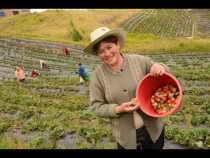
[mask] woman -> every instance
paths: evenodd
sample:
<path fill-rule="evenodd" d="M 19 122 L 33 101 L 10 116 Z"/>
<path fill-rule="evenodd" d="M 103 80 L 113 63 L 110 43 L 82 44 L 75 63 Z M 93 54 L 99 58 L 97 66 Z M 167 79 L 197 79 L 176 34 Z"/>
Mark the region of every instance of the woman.
<path fill-rule="evenodd" d="M 84 51 L 98 56 L 101 60 L 103 64 L 97 67 L 93 73 L 90 82 L 90 103 L 92 108 L 98 116 L 110 118 L 112 123 L 113 134 L 117 142 L 118 149 L 145 149 L 150 148 L 161 149 L 164 144 L 164 124 L 160 118 L 154 118 L 146 115 L 140 110 L 138 105 L 133 106 L 135 99 L 135 91 L 138 83 L 148 72 L 155 76 L 162 75 L 168 68 L 163 64 L 154 63 L 150 58 L 139 55 L 134 55 L 122 54 L 121 49 L 124 45 L 125 33 L 122 29 L 115 29 L 111 30 L 105 26 L 97 29 L 90 34 L 91 42 L 84 50 Z"/>

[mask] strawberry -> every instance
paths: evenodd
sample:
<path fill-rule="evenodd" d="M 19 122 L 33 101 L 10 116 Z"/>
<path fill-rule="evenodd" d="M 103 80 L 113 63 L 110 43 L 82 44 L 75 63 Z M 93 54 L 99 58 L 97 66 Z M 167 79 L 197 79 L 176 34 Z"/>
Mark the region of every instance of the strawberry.
<path fill-rule="evenodd" d="M 168 84 L 164 86 L 157 89 L 151 97 L 151 103 L 156 112 L 160 114 L 167 112 L 174 108 L 176 104 L 176 99 L 179 94 L 179 92 L 178 92 L 176 87 L 172 85 Z"/>

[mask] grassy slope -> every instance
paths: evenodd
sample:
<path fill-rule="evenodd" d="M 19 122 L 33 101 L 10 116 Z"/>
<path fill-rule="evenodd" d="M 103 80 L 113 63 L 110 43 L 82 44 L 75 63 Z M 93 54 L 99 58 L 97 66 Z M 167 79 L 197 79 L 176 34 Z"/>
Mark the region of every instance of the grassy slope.
<path fill-rule="evenodd" d="M 90 10 L 86 11 L 76 10 L 67 11 L 63 10 L 50 10 L 42 13 L 26 14 L 19 15 L 6 18 L 0 20 L 0 35 L 3 36 L 21 37 L 28 38 L 35 38 L 48 40 L 52 41 L 71 42 L 71 30 L 72 32 L 71 22 L 74 26 L 80 33 L 84 38 L 84 40 L 88 40 L 89 36 L 88 34 L 97 27 L 104 26 L 112 27 L 116 27 L 120 23 L 125 20 L 130 16 L 140 10 L 106 10 L 98 9 L 96 10 Z"/>
<path fill-rule="evenodd" d="M 15 37 L 24 38 L 45 40 L 50 41 L 54 41 L 66 43 L 79 44 L 83 46 L 87 45 L 89 39 L 89 33 L 97 27 L 103 26 L 107 26 L 113 28 L 119 26 L 122 22 L 141 10 L 137 9 L 131 9 L 109 10 L 95 9 L 86 11 L 76 10 L 67 11 L 63 10 L 51 10 L 42 13 L 26 14 L 19 15 L 6 18 L 0 20 L 0 36 Z M 124 49 L 125 52 L 154 52 L 209 52 L 210 48 L 210 39 L 202 39 L 194 38 L 196 39 L 176 38 L 160 38 L 156 36 L 148 34 L 135 33 L 127 33 L 127 42 Z M 72 27 L 71 22 L 82 36 L 83 40 L 76 42 L 72 40 Z"/>
<path fill-rule="evenodd" d="M 133 34 L 131 32 L 128 36 L 126 45 L 124 49 L 125 52 L 129 52 L 131 51 L 136 53 L 140 52 L 139 53 L 145 52 L 143 53 L 178 53 L 187 52 L 185 53 L 192 52 L 209 52 L 210 50 L 210 39 L 204 39 L 198 38 L 190 39 L 178 37 L 174 38 L 160 38 L 151 34 Z"/>

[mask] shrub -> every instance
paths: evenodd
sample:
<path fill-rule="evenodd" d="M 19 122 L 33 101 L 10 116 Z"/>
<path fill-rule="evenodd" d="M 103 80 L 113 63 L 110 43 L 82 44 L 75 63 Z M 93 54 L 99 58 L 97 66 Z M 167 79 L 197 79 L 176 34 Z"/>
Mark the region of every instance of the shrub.
<path fill-rule="evenodd" d="M 72 27 L 71 36 L 73 41 L 81 41 L 83 38 L 81 34 L 75 27 L 72 21 L 70 23 L 71 29 Z"/>
<path fill-rule="evenodd" d="M 72 35 L 73 42 L 74 41 L 81 41 L 83 38 L 79 31 L 77 29 L 73 28 Z"/>

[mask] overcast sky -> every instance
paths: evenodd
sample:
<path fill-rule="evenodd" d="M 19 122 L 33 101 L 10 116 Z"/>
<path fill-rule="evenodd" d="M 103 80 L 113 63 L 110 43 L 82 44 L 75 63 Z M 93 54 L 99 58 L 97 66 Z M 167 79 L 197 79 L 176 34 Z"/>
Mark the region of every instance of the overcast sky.
<path fill-rule="evenodd" d="M 30 11 L 31 13 L 36 12 L 42 12 L 47 10 L 49 9 L 30 9 Z"/>

